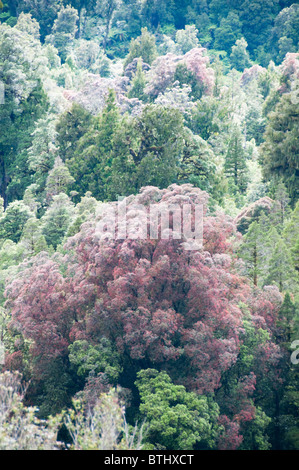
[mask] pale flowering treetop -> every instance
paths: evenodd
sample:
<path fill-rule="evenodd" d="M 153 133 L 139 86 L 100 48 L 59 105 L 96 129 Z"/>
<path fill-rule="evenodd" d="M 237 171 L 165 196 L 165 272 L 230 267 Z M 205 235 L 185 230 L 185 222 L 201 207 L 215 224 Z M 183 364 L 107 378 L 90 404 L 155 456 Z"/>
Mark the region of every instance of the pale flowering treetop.
<path fill-rule="evenodd" d="M 148 73 L 148 78 L 149 82 L 145 91 L 150 95 L 157 96 L 173 84 L 174 77 L 176 69 L 179 64 L 184 64 L 189 71 L 193 72 L 197 80 L 203 87 L 205 93 L 209 94 L 212 92 L 215 80 L 214 71 L 210 66 L 208 55 L 205 55 L 207 49 L 200 47 L 192 49 L 183 55 L 177 55 L 173 53 L 169 53 L 163 56 L 158 57 L 154 62 L 151 69 Z"/>
<path fill-rule="evenodd" d="M 71 102 L 75 102 L 83 106 L 86 110 L 95 115 L 99 114 L 104 109 L 109 89 L 115 90 L 118 103 L 124 101 L 124 96 L 126 92 L 129 81 L 128 77 L 122 77 L 112 78 L 102 77 L 97 74 L 88 73 L 85 78 L 85 82 L 82 87 L 78 90 L 73 89 L 64 91 L 64 97 Z"/>

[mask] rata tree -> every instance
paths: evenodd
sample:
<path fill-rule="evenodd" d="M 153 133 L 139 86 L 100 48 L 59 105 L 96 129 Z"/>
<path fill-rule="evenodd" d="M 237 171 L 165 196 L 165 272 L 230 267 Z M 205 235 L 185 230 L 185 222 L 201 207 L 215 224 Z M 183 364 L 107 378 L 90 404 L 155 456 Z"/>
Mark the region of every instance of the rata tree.
<path fill-rule="evenodd" d="M 158 57 L 154 62 L 148 76 L 149 81 L 145 90 L 152 98 L 156 98 L 160 93 L 165 91 L 176 79 L 182 84 L 189 84 L 198 99 L 204 94 L 211 95 L 213 90 L 215 78 L 214 71 L 210 65 L 210 61 L 206 53 L 206 49 L 199 47 L 189 50 L 185 55 L 176 55 L 171 53 Z"/>
<path fill-rule="evenodd" d="M 58 380 L 61 398 L 66 391 L 66 377 L 58 379 L 59 364 L 71 361 L 80 375 L 80 380 L 90 372 L 105 375 L 133 393 L 131 416 L 135 421 L 140 398 L 134 384 L 141 369 L 152 369 L 165 372 L 165 387 L 178 394 L 178 409 L 173 402 L 162 402 L 166 425 L 173 412 L 183 430 L 187 428 L 177 410 L 182 409 L 192 429 L 184 437 L 173 434 L 174 441 L 183 448 L 196 442 L 201 428 L 207 442 L 213 411 L 210 417 L 203 412 L 209 397 L 221 390 L 217 403 L 220 408 L 218 441 L 221 448 L 238 448 L 248 427 L 258 415 L 254 401 L 256 393 L 261 391 L 262 386 L 271 388 L 277 379 L 271 372 L 275 366 L 279 351 L 270 339 L 281 300 L 276 290 L 254 293 L 248 282 L 238 274 L 238 262 L 233 256 L 233 240 L 238 236 L 232 219 L 222 213 L 208 214 L 208 194 L 190 184 L 174 185 L 164 189 L 148 186 L 137 194 L 112 203 L 97 203 L 95 216 L 82 225 L 80 232 L 67 240 L 61 255 L 42 260 L 41 254 L 31 261 L 31 271 L 22 270 L 7 287 L 7 304 L 12 316 L 11 328 L 15 325 L 20 335 L 29 339 L 34 369 L 45 360 L 48 372 L 54 365 L 53 381 Z M 193 398 L 196 403 L 200 424 L 192 420 Z M 263 428 L 259 419 L 250 429 L 258 436 Z M 245 329 L 246 312 L 253 315 L 248 335 Z M 197 225 L 201 215 L 202 206 L 203 224 L 203 238 L 201 246 L 201 232 Z M 19 353 L 22 348 L 19 340 L 12 349 L 12 354 Z M 172 446 L 162 432 L 159 438 L 163 445 Z M 143 398 L 144 407 L 139 407 L 142 414 L 151 414 Z M 193 225 L 199 230 L 195 241 L 190 229 Z M 256 338 L 261 335 L 250 353 L 251 342 Z M 212 444 L 201 442 L 206 449 Z M 158 216 L 164 210 L 164 219 Z M 50 393 L 45 400 L 53 399 Z M 165 220 L 165 209 L 169 211 Z"/>
<path fill-rule="evenodd" d="M 68 335 L 73 321 L 72 312 L 66 308 L 64 284 L 66 284 L 59 270 L 59 264 L 53 261 L 44 252 L 34 258 L 34 262 L 28 262 L 22 265 L 19 275 L 10 285 L 7 292 L 8 302 L 12 307 L 12 318 L 9 326 L 12 340 L 18 347 L 18 352 L 6 356 L 6 368 L 16 369 L 32 380 L 26 394 L 26 398 L 31 404 L 33 399 L 40 409 L 40 415 L 44 417 L 59 411 L 68 403 L 68 388 L 72 385 L 68 370 L 67 354 L 68 350 Z M 14 305 L 10 304 L 11 300 Z"/>

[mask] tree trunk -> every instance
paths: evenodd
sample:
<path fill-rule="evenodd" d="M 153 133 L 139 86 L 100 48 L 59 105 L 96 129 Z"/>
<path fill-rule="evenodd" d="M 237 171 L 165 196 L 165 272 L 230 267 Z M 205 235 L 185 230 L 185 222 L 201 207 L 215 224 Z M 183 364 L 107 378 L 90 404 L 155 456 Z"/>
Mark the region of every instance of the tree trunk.
<path fill-rule="evenodd" d="M 106 51 L 108 39 L 112 17 L 112 15 L 113 11 L 112 11 L 107 20 L 105 31 L 103 46 L 105 52 Z"/>

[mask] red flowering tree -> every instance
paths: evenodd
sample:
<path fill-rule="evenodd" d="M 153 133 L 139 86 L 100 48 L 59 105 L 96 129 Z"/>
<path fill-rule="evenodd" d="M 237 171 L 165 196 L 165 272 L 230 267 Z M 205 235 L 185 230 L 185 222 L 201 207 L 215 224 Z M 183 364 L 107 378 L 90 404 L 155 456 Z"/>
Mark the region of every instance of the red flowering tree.
<path fill-rule="evenodd" d="M 208 215 L 208 194 L 188 184 L 182 186 L 173 185 L 166 189 L 146 187 L 138 195 L 125 198 L 127 230 L 131 236 L 122 236 L 125 221 L 119 216 L 117 203 L 99 204 L 96 219 L 83 224 L 79 233 L 69 239 L 64 247 L 65 255 L 51 259 L 36 257 L 31 267 L 20 272 L 6 289 L 7 303 L 12 315 L 11 328 L 15 328 L 31 343 L 30 350 L 32 363 L 35 368 L 42 363 L 46 368 L 55 357 L 67 358 L 68 346 L 77 341 L 86 341 L 92 348 L 89 352 L 96 360 L 104 337 L 118 354 L 113 356 L 113 365 L 119 360 L 119 384 L 130 389 L 139 370 L 149 368 L 165 370 L 173 381 L 200 395 L 215 395 L 220 407 L 222 428 L 219 447 L 236 448 L 242 440 L 242 430 L 255 416 L 254 394 L 265 371 L 274 367 L 280 353 L 271 341 L 271 327 L 281 300 L 269 290 L 254 296 L 249 283 L 238 274 L 238 261 L 233 257 L 234 240 L 238 235 L 232 219 L 220 214 Z M 181 208 L 185 205 L 203 207 L 203 245 L 191 250 L 185 235 L 179 232 L 174 208 Z M 161 219 L 158 225 L 158 238 L 138 237 L 146 226 L 148 230 L 154 222 L 146 217 L 148 210 L 171 206 L 168 231 L 163 229 Z"/>
<path fill-rule="evenodd" d="M 184 65 L 193 75 L 205 94 L 212 94 L 215 78 L 214 71 L 210 66 L 209 58 L 205 54 L 206 50 L 203 48 L 193 48 L 184 55 L 178 56 L 172 53 L 169 53 L 163 56 L 158 57 L 153 64 L 151 69 L 148 73 L 147 77 L 149 82 L 145 90 L 145 92 L 154 97 L 157 97 L 160 93 L 164 93 L 167 88 L 172 85 L 175 79 L 175 73 L 178 65 Z"/>

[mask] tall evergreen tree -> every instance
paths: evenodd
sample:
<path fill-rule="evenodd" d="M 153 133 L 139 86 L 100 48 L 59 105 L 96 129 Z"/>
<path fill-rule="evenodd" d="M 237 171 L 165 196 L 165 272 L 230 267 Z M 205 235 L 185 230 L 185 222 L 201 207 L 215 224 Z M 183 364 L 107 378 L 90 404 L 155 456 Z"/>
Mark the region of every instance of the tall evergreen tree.
<path fill-rule="evenodd" d="M 296 276 L 295 270 L 294 269 L 290 252 L 282 239 L 280 239 L 276 244 L 272 255 L 269 261 L 269 269 L 268 276 L 266 280 L 267 283 L 272 284 L 272 283 L 276 284 L 281 292 L 285 291 L 286 289 L 290 289 L 294 288 Z"/>
<path fill-rule="evenodd" d="M 128 54 L 125 60 L 124 67 L 131 63 L 135 58 L 141 58 L 146 64 L 151 65 L 157 56 L 157 51 L 155 39 L 155 36 L 148 31 L 147 28 L 142 28 L 142 34 L 137 38 L 131 41 L 130 49 Z"/>
<path fill-rule="evenodd" d="M 79 18 L 77 10 L 69 5 L 65 6 L 67 7 L 62 6 L 58 13 L 57 17 L 54 22 L 51 33 L 50 35 L 46 37 L 46 41 L 52 44 L 56 47 L 59 52 L 61 59 L 65 61 L 70 51 L 70 48 L 75 38 L 76 33 L 78 28 L 77 23 Z"/>
<path fill-rule="evenodd" d="M 66 165 L 62 161 L 60 157 L 57 157 L 55 160 L 53 169 L 49 172 L 46 185 L 46 189 L 47 199 L 50 200 L 54 196 L 61 192 L 65 192 L 71 184 L 75 182 L 74 178 L 71 176 L 69 171 Z"/>
<path fill-rule="evenodd" d="M 130 98 L 136 98 L 140 100 L 145 100 L 146 98 L 144 91 L 146 84 L 146 80 L 145 75 L 142 69 L 142 61 L 139 59 L 137 63 L 136 73 L 134 74 L 128 94 L 129 99 Z"/>
<path fill-rule="evenodd" d="M 76 190 L 79 196 L 83 196 L 86 191 L 91 191 L 92 195 L 98 199 L 105 200 L 108 196 L 107 188 L 111 175 L 111 170 L 112 158 L 111 153 L 113 146 L 113 140 L 120 121 L 120 115 L 116 100 L 115 92 L 109 89 L 105 107 L 101 115 L 96 118 L 90 128 L 83 128 L 87 130 L 77 142 L 73 136 L 71 139 L 74 151 L 71 155 L 67 148 L 67 155 L 66 164 L 69 169 L 71 176 L 76 180 Z M 77 117 L 75 117 L 75 121 L 71 123 L 71 129 L 75 125 L 75 135 L 76 133 L 76 127 Z M 69 131 L 60 129 L 60 139 L 62 140 L 64 133 Z M 76 114 L 84 115 L 85 113 L 77 109 Z"/>
<path fill-rule="evenodd" d="M 263 235 L 261 231 L 260 227 L 257 221 L 254 221 L 250 226 L 245 236 L 244 237 L 243 242 L 240 248 L 239 254 L 244 261 L 246 266 L 248 275 L 252 280 L 254 285 L 257 286 L 258 285 L 259 277 L 262 271 L 261 243 Z"/>
<path fill-rule="evenodd" d="M 242 37 L 241 39 L 237 39 L 235 44 L 236 45 L 232 46 L 232 51 L 230 56 L 230 60 L 232 67 L 239 71 L 243 72 L 245 68 L 248 68 L 251 64 L 251 63 L 247 49 L 248 44 L 246 40 Z"/>
<path fill-rule="evenodd" d="M 72 157 L 76 149 L 78 141 L 85 133 L 93 127 L 93 116 L 81 106 L 77 103 L 73 103 L 71 108 L 63 113 L 62 113 L 56 126 L 57 135 L 56 139 L 58 146 L 60 155 L 63 161 L 65 161 Z"/>
<path fill-rule="evenodd" d="M 233 183 L 235 190 L 244 193 L 247 187 L 248 181 L 248 171 L 246 161 L 246 154 L 243 145 L 243 139 L 240 130 L 236 127 L 233 132 L 229 143 L 225 159 L 224 169 L 227 176 Z"/>
<path fill-rule="evenodd" d="M 296 313 L 296 308 L 289 293 L 287 291 L 279 312 L 276 324 L 275 337 L 276 344 L 278 344 L 281 350 L 281 357 L 279 366 L 281 373 L 282 382 L 273 392 L 274 414 L 272 423 L 273 433 L 273 446 L 274 450 L 282 449 L 284 450 L 297 448 L 299 435 L 298 430 L 299 421 L 298 416 L 299 405 L 298 372 L 296 365 L 293 365 L 291 359 L 291 344 L 294 338 L 294 329 Z"/>
<path fill-rule="evenodd" d="M 42 232 L 48 245 L 53 247 L 55 250 L 62 241 L 69 227 L 73 220 L 75 213 L 74 205 L 73 204 L 65 193 L 61 193 L 54 196 L 49 207 L 46 212 L 41 219 Z"/>
<path fill-rule="evenodd" d="M 261 162 L 263 166 L 263 173 L 265 180 L 271 180 L 276 184 L 281 180 L 285 185 L 288 191 L 291 201 L 293 208 L 299 197 L 299 110 L 298 89 L 299 85 L 294 82 L 293 89 L 288 93 L 283 94 L 274 111 L 269 116 L 269 122 L 266 129 L 265 136 L 265 141 L 261 148 Z"/>

